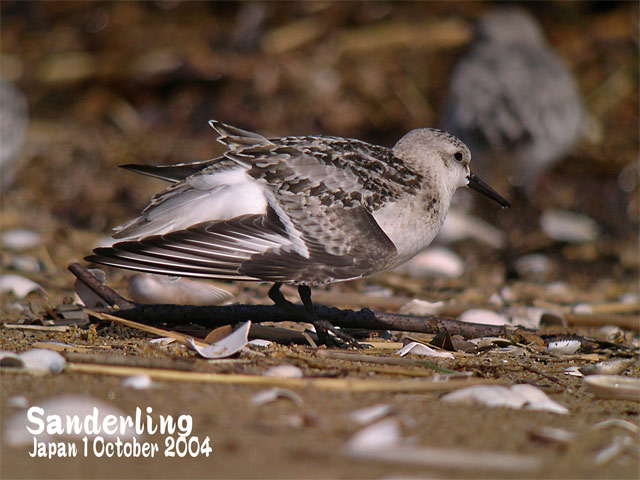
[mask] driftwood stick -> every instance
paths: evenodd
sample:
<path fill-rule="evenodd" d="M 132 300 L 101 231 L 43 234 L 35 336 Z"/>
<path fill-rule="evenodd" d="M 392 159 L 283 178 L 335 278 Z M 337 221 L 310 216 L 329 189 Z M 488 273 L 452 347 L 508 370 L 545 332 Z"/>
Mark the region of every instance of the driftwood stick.
<path fill-rule="evenodd" d="M 211 328 L 251 320 L 256 323 L 269 322 L 304 321 L 303 310 L 300 306 L 300 315 L 269 305 L 192 306 L 185 306 L 165 304 L 154 304 L 152 305 L 138 305 L 133 308 L 116 310 L 110 309 L 94 309 L 98 312 L 107 313 L 146 324 L 166 323 L 171 324 L 187 324 L 194 323 Z M 452 335 L 461 335 L 466 338 L 504 335 L 506 329 L 502 326 L 485 325 L 462 322 L 457 320 L 430 316 L 415 316 L 374 311 L 366 308 L 358 311 L 346 310 L 323 306 L 315 306 L 318 316 L 342 328 L 353 328 L 373 330 L 395 330 L 426 333 L 436 333 L 444 328 Z"/>
<path fill-rule="evenodd" d="M 304 318 L 302 305 L 299 314 L 282 310 L 274 305 L 189 306 L 162 304 L 145 305 L 135 303 L 125 299 L 108 287 L 102 284 L 86 269 L 75 262 L 68 267 L 71 272 L 108 303 L 119 308 L 94 309 L 96 312 L 109 314 L 149 325 L 155 325 L 161 323 L 174 325 L 195 323 L 210 328 L 216 328 L 224 325 L 233 324 L 250 320 L 255 323 L 270 322 L 299 321 Z M 367 308 L 356 311 L 324 306 L 316 306 L 318 316 L 339 327 L 375 330 L 394 330 L 427 333 L 436 333 L 444 328 L 452 335 L 460 335 L 467 339 L 484 336 L 498 336 L 505 333 L 505 327 L 467 323 L 455 320 L 433 316 L 419 316 L 375 311 Z"/>

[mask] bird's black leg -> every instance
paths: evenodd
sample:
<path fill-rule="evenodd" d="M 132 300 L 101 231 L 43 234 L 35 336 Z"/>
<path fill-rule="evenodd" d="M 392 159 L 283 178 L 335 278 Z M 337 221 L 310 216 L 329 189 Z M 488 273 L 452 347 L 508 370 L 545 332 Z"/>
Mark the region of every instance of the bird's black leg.
<path fill-rule="evenodd" d="M 329 321 L 318 319 L 317 315 L 312 303 L 310 286 L 304 285 L 298 285 L 298 291 L 299 295 L 305 308 L 306 313 L 310 316 L 321 344 L 328 346 L 332 346 L 344 347 L 345 345 L 342 341 L 352 345 L 358 348 L 363 348 L 355 339 L 340 330 L 336 329 Z M 330 331 L 336 336 L 334 337 L 328 333 Z"/>
<path fill-rule="evenodd" d="M 303 314 L 305 321 L 314 325 L 320 344 L 328 346 L 345 347 L 347 343 L 360 348 L 361 347 L 353 338 L 341 331 L 336 329 L 330 322 L 318 319 L 311 300 L 311 289 L 307 286 L 299 286 L 298 291 L 304 306 L 304 312 L 301 312 L 298 306 L 286 299 L 280 290 L 282 283 L 276 282 L 270 289 L 268 293 L 269 298 L 273 301 L 276 306 L 284 310 L 298 315 Z M 328 335 L 329 331 L 333 332 L 336 336 Z"/>
<path fill-rule="evenodd" d="M 276 306 L 285 310 L 291 310 L 292 307 L 296 309 L 296 305 L 286 299 L 280 290 L 282 283 L 276 282 L 270 289 L 268 293 L 269 298 L 273 301 Z"/>

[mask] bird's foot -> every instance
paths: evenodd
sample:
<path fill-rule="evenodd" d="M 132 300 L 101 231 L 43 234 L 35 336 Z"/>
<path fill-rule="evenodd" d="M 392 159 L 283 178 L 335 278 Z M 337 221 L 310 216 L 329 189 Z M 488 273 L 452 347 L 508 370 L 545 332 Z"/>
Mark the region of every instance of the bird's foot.
<path fill-rule="evenodd" d="M 362 345 L 351 336 L 339 329 L 338 329 L 328 321 L 315 318 L 311 320 L 315 328 L 319 343 L 328 347 L 340 348 L 345 349 L 351 347 L 362 349 Z"/>

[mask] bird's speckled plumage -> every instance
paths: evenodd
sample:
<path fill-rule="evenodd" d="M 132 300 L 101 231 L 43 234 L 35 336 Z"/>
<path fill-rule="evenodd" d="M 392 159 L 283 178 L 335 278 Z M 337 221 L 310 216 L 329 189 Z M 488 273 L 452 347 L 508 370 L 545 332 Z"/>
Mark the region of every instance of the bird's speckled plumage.
<path fill-rule="evenodd" d="M 477 187 L 478 180 L 469 172 L 470 152 L 462 142 L 447 133 L 433 129 L 419 129 L 408 133 L 391 149 L 356 140 L 323 136 L 284 137 L 271 139 L 211 120 L 210 125 L 220 134 L 218 141 L 229 148 L 222 156 L 205 162 L 159 167 L 128 165 L 128 169 L 174 183 L 156 196 L 138 217 L 116 229 L 115 237 L 122 241 L 108 248 L 99 248 L 87 260 L 117 267 L 169 275 L 244 280 L 257 280 L 304 285 L 318 285 L 370 275 L 393 267 L 409 259 L 432 241 L 444 220 L 453 194 L 458 187 L 469 184 L 507 206 L 507 202 L 485 186 Z"/>

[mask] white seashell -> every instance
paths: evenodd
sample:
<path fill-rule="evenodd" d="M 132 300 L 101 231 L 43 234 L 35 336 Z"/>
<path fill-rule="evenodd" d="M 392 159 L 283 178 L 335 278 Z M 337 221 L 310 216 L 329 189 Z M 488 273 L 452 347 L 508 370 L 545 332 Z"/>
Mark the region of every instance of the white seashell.
<path fill-rule="evenodd" d="M 411 342 L 406 345 L 400 349 L 395 352 L 395 354 L 402 356 L 410 353 L 415 355 L 454 359 L 455 358 L 453 354 L 449 352 L 441 352 L 433 349 L 421 343 L 415 342 Z"/>
<path fill-rule="evenodd" d="M 600 337 L 606 339 L 610 341 L 615 341 L 619 339 L 624 339 L 625 335 L 624 330 L 618 326 L 614 325 L 605 325 L 598 329 L 598 334 L 599 332 Z"/>
<path fill-rule="evenodd" d="M 636 292 L 626 292 L 624 293 L 619 295 L 618 299 L 621 303 L 626 304 L 638 304 L 640 301 L 640 294 Z"/>
<path fill-rule="evenodd" d="M 303 374 L 302 370 L 296 366 L 292 365 L 280 365 L 269 368 L 262 375 L 267 377 L 288 378 L 302 378 Z"/>
<path fill-rule="evenodd" d="M 8 267 L 20 272 L 27 273 L 39 273 L 44 271 L 43 265 L 37 257 L 30 255 L 11 255 L 8 260 Z"/>
<path fill-rule="evenodd" d="M 28 400 L 25 396 L 19 395 L 15 396 L 13 396 L 9 398 L 7 402 L 9 406 L 16 408 L 26 408 L 28 405 Z"/>
<path fill-rule="evenodd" d="M 444 223 L 437 236 L 437 241 L 445 243 L 450 243 L 466 239 L 472 239 L 477 240 L 497 249 L 503 248 L 506 242 L 506 237 L 503 231 L 476 217 L 465 213 L 457 209 L 450 209 Z"/>
<path fill-rule="evenodd" d="M 249 340 L 248 345 L 260 347 L 269 347 L 273 342 L 267 340 L 261 339 L 254 339 L 250 341 Z"/>
<path fill-rule="evenodd" d="M 511 391 L 522 397 L 525 401 L 524 408 L 526 410 L 547 411 L 560 414 L 568 414 L 569 410 L 564 406 L 559 403 L 552 400 L 541 390 L 533 385 L 525 384 L 519 384 L 511 386 Z"/>
<path fill-rule="evenodd" d="M 545 350 L 550 353 L 561 355 L 571 355 L 577 352 L 581 346 L 581 342 L 579 340 L 571 339 L 562 340 L 551 342 L 547 345 Z"/>
<path fill-rule="evenodd" d="M 618 375 L 624 371 L 634 363 L 634 359 L 615 359 L 581 367 L 580 367 L 579 371 L 584 375 Z"/>
<path fill-rule="evenodd" d="M 141 374 L 127 377 L 123 379 L 122 384 L 123 387 L 132 388 L 138 390 L 145 390 L 151 388 L 154 384 L 150 376 L 149 375 Z"/>
<path fill-rule="evenodd" d="M 399 309 L 398 313 L 404 314 L 408 314 L 424 316 L 431 315 L 437 315 L 441 311 L 444 306 L 444 301 L 435 302 L 431 302 L 424 300 L 417 299 L 413 299 L 404 305 Z"/>
<path fill-rule="evenodd" d="M 188 338 L 187 340 L 192 348 L 201 356 L 208 359 L 217 359 L 229 357 L 240 351 L 248 342 L 248 335 L 252 321 L 247 321 L 226 337 L 213 344 L 206 347 L 201 347 L 195 344 L 192 338 Z"/>
<path fill-rule="evenodd" d="M 43 371 L 47 371 L 53 373 L 60 373 L 64 368 L 66 364 L 65 358 L 57 352 L 45 349 L 33 349 L 28 351 L 24 352 L 19 355 L 24 364 L 24 368 L 32 370 Z"/>
<path fill-rule="evenodd" d="M 618 399 L 623 400 L 640 401 L 640 378 L 632 377 L 608 375 L 591 375 L 584 377 L 584 382 L 588 388 L 596 397 L 608 399 Z"/>
<path fill-rule="evenodd" d="M 74 291 L 76 295 L 76 303 L 86 306 L 88 308 L 95 308 L 107 305 L 107 302 L 99 296 L 84 283 L 80 279 L 76 279 L 74 286 Z M 88 272 L 92 274 L 101 284 L 105 284 L 105 272 L 100 269 L 89 269 Z"/>
<path fill-rule="evenodd" d="M 478 404 L 493 407 L 504 407 L 516 409 L 523 408 L 533 410 L 541 410 L 564 414 L 568 413 L 567 409 L 558 403 L 552 400 L 543 392 L 537 388 L 530 385 L 523 384 L 521 385 L 515 385 L 510 388 L 497 385 L 478 385 L 464 388 L 448 394 L 442 397 L 442 400 L 455 403 L 472 404 Z"/>
<path fill-rule="evenodd" d="M 257 406 L 260 406 L 265 404 L 270 403 L 280 398 L 286 398 L 293 401 L 299 406 L 303 405 L 303 401 L 301 397 L 293 391 L 286 389 L 274 387 L 270 389 L 264 390 L 257 393 L 252 397 L 252 403 Z"/>
<path fill-rule="evenodd" d="M 504 301 L 502 297 L 497 293 L 493 293 L 488 299 L 488 302 L 492 305 L 499 307 L 504 306 Z"/>
<path fill-rule="evenodd" d="M 572 243 L 582 243 L 591 242 L 597 239 L 599 232 L 599 228 L 596 222 L 588 217 L 574 212 L 561 210 L 548 210 L 542 213 L 540 220 L 540 224 L 543 231 L 549 238 L 558 241 Z"/>
<path fill-rule="evenodd" d="M 553 442 L 561 444 L 569 444 L 576 438 L 576 434 L 572 432 L 563 429 L 550 427 L 535 427 L 529 431 L 529 435 L 536 440 L 548 442 Z"/>
<path fill-rule="evenodd" d="M 609 419 L 597 423 L 591 428 L 594 430 L 600 430 L 612 428 L 621 428 L 629 431 L 632 433 L 638 433 L 639 429 L 638 425 L 628 421 L 620 419 Z"/>
<path fill-rule="evenodd" d="M 138 303 L 149 304 L 201 305 L 219 305 L 231 299 L 233 295 L 229 292 L 210 283 L 182 278 L 170 277 L 162 275 L 145 274 L 133 275 L 129 280 L 129 289 L 132 299 Z"/>
<path fill-rule="evenodd" d="M 176 341 L 176 339 L 175 338 L 167 337 L 159 337 L 161 338 L 157 338 L 149 340 L 150 343 L 154 344 L 158 344 L 164 346 L 168 345 Z"/>
<path fill-rule="evenodd" d="M 557 296 L 565 296 L 570 294 L 571 290 L 569 286 L 566 282 L 557 281 L 552 283 L 548 284 L 542 286 L 543 290 L 550 295 Z"/>
<path fill-rule="evenodd" d="M 490 325 L 509 325 L 510 323 L 506 317 L 491 310 L 483 309 L 471 309 L 462 313 L 458 318 L 459 321 L 470 323 Z"/>
<path fill-rule="evenodd" d="M 24 368 L 24 362 L 22 358 L 18 355 L 12 352 L 0 350 L 0 367 L 5 367 Z"/>
<path fill-rule="evenodd" d="M 594 464 L 598 466 L 605 465 L 628 451 L 637 455 L 638 448 L 636 446 L 630 436 L 620 436 L 613 439 L 612 443 L 597 453 L 594 459 Z"/>
<path fill-rule="evenodd" d="M 395 411 L 394 405 L 390 404 L 378 404 L 372 406 L 366 407 L 352 411 L 349 415 L 350 418 L 357 423 L 363 425 L 369 424 L 377 421 L 389 415 Z"/>
<path fill-rule="evenodd" d="M 541 254 L 529 254 L 531 255 L 526 255 L 517 259 L 514 264 L 515 269 L 519 276 L 525 279 L 538 280 L 544 280 L 550 273 L 552 266 L 552 262 L 548 256 Z"/>
<path fill-rule="evenodd" d="M 39 234 L 30 230 L 24 229 L 14 229 L 3 232 L 0 238 L 0 244 L 3 249 L 8 249 L 17 251 L 33 249 L 41 244 L 42 240 Z"/>
<path fill-rule="evenodd" d="M 78 433 L 66 431 L 66 417 L 74 418 L 75 415 L 80 419 L 80 423 L 84 424 L 85 419 L 94 417 L 94 406 L 97 410 L 97 425 L 103 425 L 104 419 L 109 415 L 126 418 L 127 414 L 112 405 L 101 400 L 79 395 L 66 395 L 38 402 L 33 402 L 33 406 L 43 409 L 42 420 L 50 416 L 61 418 L 65 433 L 52 436 L 46 433 L 46 429 L 42 434 L 34 436 L 26 428 L 33 428 L 33 423 L 27 419 L 27 410 L 16 413 L 4 426 L 4 439 L 8 445 L 14 446 L 33 445 L 34 437 L 40 442 L 59 441 L 63 438 L 81 438 L 85 436 L 93 438 L 95 434 L 90 434 L 83 429 Z M 122 434 L 119 430 L 113 435 L 103 430 L 98 434 L 108 441 L 115 441 L 119 437 L 122 441 L 132 439 L 135 435 L 135 428 L 131 425 L 126 427 Z"/>
<path fill-rule="evenodd" d="M 566 326 L 566 322 L 563 313 L 558 310 L 554 310 L 546 308 L 521 306 L 511 306 L 502 313 L 510 318 L 511 325 L 537 329 L 543 324 L 552 325 Z"/>
<path fill-rule="evenodd" d="M 589 304 L 583 303 L 579 303 L 575 305 L 574 305 L 572 309 L 572 312 L 576 314 L 591 315 L 593 314 L 593 310 L 591 306 Z"/>
<path fill-rule="evenodd" d="M 468 341 L 474 344 L 479 348 L 486 348 L 495 346 L 502 347 L 506 347 L 512 345 L 513 343 L 511 340 L 499 337 L 481 337 L 468 340 Z"/>
<path fill-rule="evenodd" d="M 395 269 L 395 271 L 406 274 L 415 278 L 422 278 L 435 275 L 450 278 L 456 278 L 461 276 L 465 270 L 465 262 L 456 254 L 447 248 L 435 246 L 427 249 L 417 255 L 407 262 Z"/>
<path fill-rule="evenodd" d="M 369 296 L 380 298 L 390 298 L 395 295 L 393 291 L 389 288 L 383 287 L 379 285 L 368 285 L 363 288 L 363 293 Z"/>
<path fill-rule="evenodd" d="M 579 377 L 584 377 L 583 373 L 580 372 L 580 367 L 576 365 L 572 365 L 572 366 L 567 367 L 564 371 L 565 374 Z"/>
<path fill-rule="evenodd" d="M 499 294 L 505 302 L 511 303 L 517 301 L 518 297 L 518 296 L 511 287 L 507 286 L 505 286 L 500 289 Z"/>
<path fill-rule="evenodd" d="M 43 293 L 46 293 L 43 287 L 27 278 L 13 274 L 2 274 L 0 277 L 0 293 L 4 293 L 9 292 L 14 294 L 18 298 L 23 298 L 35 291 L 39 291 Z"/>
<path fill-rule="evenodd" d="M 497 385 L 478 385 L 465 388 L 455 391 L 443 396 L 442 400 L 448 402 L 468 404 L 478 404 L 493 407 L 505 407 L 519 409 L 524 405 L 525 401 L 522 397 L 516 394 L 506 387 Z"/>
<path fill-rule="evenodd" d="M 397 419 L 393 418 L 387 418 L 364 428 L 357 432 L 347 443 L 347 451 L 351 453 L 383 449 L 395 446 L 401 443 L 402 437 L 399 423 Z"/>

